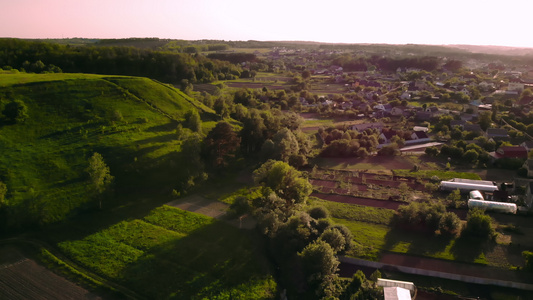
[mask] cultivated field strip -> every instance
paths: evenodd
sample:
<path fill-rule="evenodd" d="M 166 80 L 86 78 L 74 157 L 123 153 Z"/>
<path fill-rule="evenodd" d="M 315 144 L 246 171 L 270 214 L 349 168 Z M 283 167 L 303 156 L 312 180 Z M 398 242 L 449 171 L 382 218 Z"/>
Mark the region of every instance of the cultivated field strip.
<path fill-rule="evenodd" d="M 71 282 L 59 276 L 39 265 L 35 261 L 26 259 L 0 268 L 0 299 L 20 300 L 35 299 L 51 299 L 55 300 L 68 299 L 102 299 Z"/>

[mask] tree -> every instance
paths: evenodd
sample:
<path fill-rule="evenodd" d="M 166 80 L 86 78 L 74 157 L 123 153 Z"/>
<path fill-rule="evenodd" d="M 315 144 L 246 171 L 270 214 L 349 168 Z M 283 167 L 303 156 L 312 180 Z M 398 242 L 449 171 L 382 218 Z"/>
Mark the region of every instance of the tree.
<path fill-rule="evenodd" d="M 490 126 L 492 122 L 491 116 L 491 112 L 490 112 L 486 111 L 488 112 L 483 112 L 479 114 L 479 118 L 478 123 L 483 130 L 486 131 Z"/>
<path fill-rule="evenodd" d="M 0 208 L 2 208 L 4 206 L 5 202 L 5 197 L 7 193 L 7 185 L 1 181 L 0 182 Z"/>
<path fill-rule="evenodd" d="M 308 210 L 309 215 L 313 218 L 319 220 L 317 219 L 328 218 L 329 216 L 329 212 L 325 207 L 321 206 L 314 206 Z"/>
<path fill-rule="evenodd" d="M 256 183 L 261 183 L 272 190 L 280 197 L 287 201 L 287 205 L 291 206 L 294 203 L 305 203 L 312 190 L 312 186 L 307 179 L 303 177 L 302 173 L 297 170 L 286 163 L 280 161 L 270 160 L 254 171 L 253 175 Z"/>
<path fill-rule="evenodd" d="M 494 230 L 492 227 L 491 221 L 491 217 L 485 214 L 482 209 L 474 209 L 469 211 L 469 212 L 465 229 L 463 231 L 464 234 L 486 238 L 490 237 L 494 234 Z"/>
<path fill-rule="evenodd" d="M 185 190 L 195 185 L 198 180 L 203 180 L 207 179 L 207 175 L 204 171 L 205 167 L 204 161 L 201 156 L 201 153 L 204 146 L 202 136 L 198 133 L 192 133 L 181 143 L 181 150 L 178 154 L 178 161 L 179 171 L 177 175 L 178 182 L 182 189 Z"/>
<path fill-rule="evenodd" d="M 7 121 L 14 122 L 24 122 L 28 117 L 28 109 L 24 102 L 21 100 L 14 100 L 6 104 L 2 113 L 6 117 Z"/>
<path fill-rule="evenodd" d="M 446 199 L 448 200 L 457 208 L 460 206 L 461 196 L 459 189 L 456 189 L 449 194 Z"/>
<path fill-rule="evenodd" d="M 278 132 L 273 136 L 272 141 L 274 144 L 274 158 L 279 159 L 285 162 L 288 162 L 288 160 L 291 155 L 295 155 L 299 153 L 299 148 L 298 141 L 293 133 L 287 128 L 284 128 Z"/>
<path fill-rule="evenodd" d="M 328 275 L 333 275 L 338 269 L 339 262 L 335 256 L 334 250 L 332 248 L 328 243 L 322 240 L 316 240 L 305 247 L 298 255 L 301 258 L 309 283 L 319 282 Z"/>
<path fill-rule="evenodd" d="M 473 164 L 475 164 L 477 161 L 479 157 L 479 156 L 478 152 L 473 149 L 471 149 L 464 152 L 463 156 L 463 160 L 466 162 Z"/>
<path fill-rule="evenodd" d="M 201 126 L 202 124 L 200 116 L 197 110 L 191 110 L 185 115 L 186 123 L 187 127 L 193 131 L 194 132 L 200 132 L 201 130 Z"/>
<path fill-rule="evenodd" d="M 99 201 L 99 208 L 102 209 L 102 195 L 110 186 L 114 178 L 110 173 L 110 169 L 105 163 L 101 154 L 95 152 L 89 159 L 89 165 L 87 171 L 90 177 L 90 181 L 93 191 L 98 199 Z"/>
<path fill-rule="evenodd" d="M 334 252 L 335 253 L 337 253 L 345 249 L 345 246 L 347 242 L 345 238 L 341 232 L 335 228 L 329 228 L 322 233 L 319 239 L 324 241 L 330 245 Z"/>
<path fill-rule="evenodd" d="M 434 156 L 433 157 L 437 156 L 439 152 L 438 148 L 434 146 L 430 146 L 425 149 L 425 153 L 430 156 Z"/>
<path fill-rule="evenodd" d="M 442 235 L 443 234 L 453 234 L 459 231 L 459 230 L 461 226 L 461 221 L 459 217 L 455 213 L 451 212 L 445 212 L 442 217 L 439 225 L 439 229 Z"/>
<path fill-rule="evenodd" d="M 258 110 L 254 109 L 250 109 L 247 117 L 242 120 L 243 124 L 243 127 L 240 133 L 242 144 L 246 152 L 250 153 L 258 151 L 265 140 L 265 134 L 267 130 L 264 120 Z"/>
<path fill-rule="evenodd" d="M 228 166 L 228 160 L 233 157 L 240 146 L 240 140 L 233 128 L 228 122 L 221 121 L 209 132 L 204 142 L 204 152 L 208 159 L 215 168 Z"/>

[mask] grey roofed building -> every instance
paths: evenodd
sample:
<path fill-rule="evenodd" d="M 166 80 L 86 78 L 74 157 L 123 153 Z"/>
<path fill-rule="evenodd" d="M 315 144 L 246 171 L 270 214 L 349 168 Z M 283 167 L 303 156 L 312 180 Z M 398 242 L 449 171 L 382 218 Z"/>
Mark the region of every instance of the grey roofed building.
<path fill-rule="evenodd" d="M 506 129 L 498 128 L 488 128 L 485 134 L 487 138 L 500 139 L 508 139 L 509 137 L 509 135 Z"/>

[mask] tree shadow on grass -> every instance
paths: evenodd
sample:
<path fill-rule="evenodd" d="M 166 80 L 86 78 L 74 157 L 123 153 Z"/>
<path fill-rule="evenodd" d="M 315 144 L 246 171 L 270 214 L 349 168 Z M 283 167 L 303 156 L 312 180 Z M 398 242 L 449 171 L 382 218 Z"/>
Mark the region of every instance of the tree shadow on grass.
<path fill-rule="evenodd" d="M 262 252 L 251 236 L 252 233 L 245 233 L 227 224 L 220 222 L 214 222 L 195 231 L 184 237 L 156 247 L 149 249 L 142 258 L 132 263 L 121 272 L 121 280 L 128 286 L 152 299 L 172 298 L 181 299 L 205 298 L 209 299 L 222 295 L 240 298 L 246 297 L 246 294 L 240 294 L 242 290 L 248 289 L 250 284 L 256 279 L 264 279 L 270 273 L 268 264 Z"/>
<path fill-rule="evenodd" d="M 171 132 L 175 131 L 178 123 L 176 122 L 171 122 L 164 124 L 150 127 L 145 130 L 145 131 L 150 132 Z"/>
<path fill-rule="evenodd" d="M 386 234 L 385 239 L 384 250 L 390 251 L 394 251 L 394 248 L 403 243 L 406 244 L 405 247 L 400 247 L 397 252 L 401 252 L 404 248 L 406 253 L 420 255 L 432 255 L 438 253 L 443 252 L 453 239 L 453 236 L 447 235 L 435 235 L 434 233 L 422 230 L 411 229 L 407 229 L 399 227 L 394 227 Z"/>
<path fill-rule="evenodd" d="M 472 263 L 476 262 L 483 263 L 481 259 L 483 253 L 491 250 L 494 246 L 494 242 L 487 238 L 476 237 L 463 234 L 458 238 L 456 239 L 453 245 L 450 250 L 455 260 Z"/>

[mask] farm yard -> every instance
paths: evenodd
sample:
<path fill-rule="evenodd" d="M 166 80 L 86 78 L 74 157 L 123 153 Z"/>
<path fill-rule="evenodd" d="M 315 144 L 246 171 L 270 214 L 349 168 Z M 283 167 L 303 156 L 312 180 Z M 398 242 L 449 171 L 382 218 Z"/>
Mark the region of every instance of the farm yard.
<path fill-rule="evenodd" d="M 55 274 L 32 259 L 28 258 L 23 254 L 14 246 L 0 246 L 0 299 L 8 299 L 12 300 L 21 299 L 54 299 L 58 300 L 67 299 L 90 299 L 95 300 L 101 298 L 89 292 L 85 289 L 62 277 Z"/>
<path fill-rule="evenodd" d="M 444 194 L 439 193 L 435 194 L 436 182 L 430 179 L 435 176 L 442 180 L 460 178 L 481 179 L 476 173 L 444 171 L 426 169 L 414 172 L 408 169 L 395 169 L 383 170 L 379 168 L 367 169 L 369 165 L 361 159 L 355 159 L 345 166 L 345 162 L 322 159 L 322 166 L 336 166 L 335 169 L 316 167 L 307 170 L 309 179 L 313 187 L 311 205 L 321 205 L 329 210 L 334 221 L 347 226 L 354 234 L 355 248 L 347 255 L 361 258 L 380 261 L 389 257 L 391 253 L 433 258 L 446 261 L 463 262 L 506 268 L 523 265 L 520 248 L 513 246 L 513 240 L 529 244 L 533 241 L 524 238 L 523 232 L 511 232 L 505 229 L 515 222 L 504 215 L 493 214 L 498 235 L 495 242 L 480 241 L 475 245 L 460 236 L 442 236 L 427 232 L 414 231 L 398 228 L 394 221 L 394 216 L 399 207 L 409 203 L 446 198 Z M 395 166 L 411 164 L 412 158 L 396 157 L 392 160 L 387 158 L 382 162 L 386 168 L 391 167 L 388 162 Z M 456 213 L 461 220 L 466 220 L 468 209 L 456 207 L 448 207 L 448 211 Z M 524 221 L 519 227 L 525 231 L 529 231 L 529 225 Z M 364 169 L 356 169 L 360 165 Z M 349 167 L 342 170 L 342 166 Z"/>

